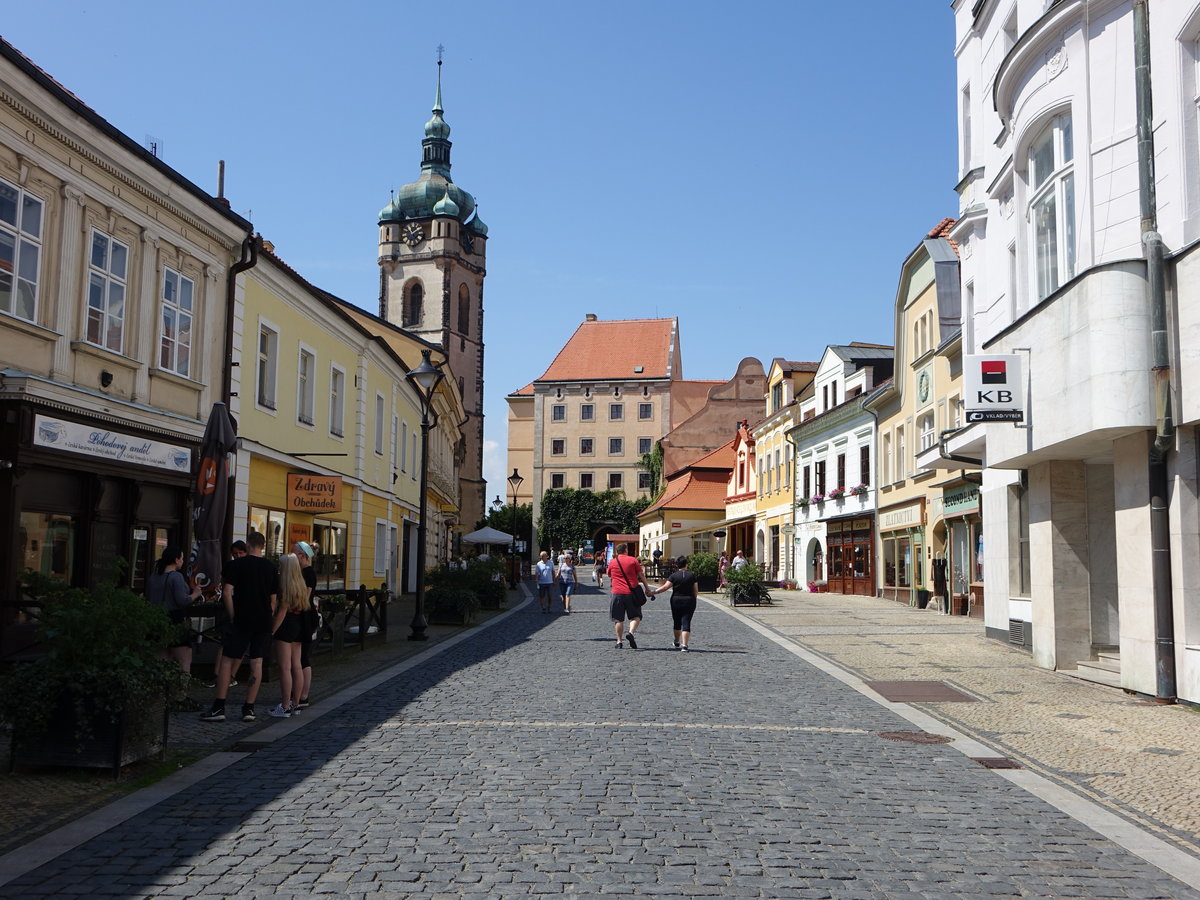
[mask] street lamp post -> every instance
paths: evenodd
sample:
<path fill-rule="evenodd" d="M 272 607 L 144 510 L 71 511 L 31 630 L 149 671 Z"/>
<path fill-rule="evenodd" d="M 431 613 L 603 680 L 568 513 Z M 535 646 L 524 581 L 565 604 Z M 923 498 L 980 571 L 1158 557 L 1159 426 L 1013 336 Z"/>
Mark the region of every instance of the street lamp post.
<path fill-rule="evenodd" d="M 407 378 L 413 385 L 421 402 L 421 431 L 422 435 L 421 448 L 420 475 L 419 518 L 417 541 L 417 587 L 414 614 L 411 625 L 410 641 L 422 641 L 427 639 L 426 631 L 427 625 L 424 614 L 427 522 L 428 452 L 429 431 L 436 423 L 437 418 L 433 411 L 433 395 L 444 376 L 443 372 L 431 364 L 430 350 L 426 349 L 422 351 L 422 362 L 407 373 Z"/>
<path fill-rule="evenodd" d="M 515 466 L 513 472 L 507 479 L 512 495 L 512 502 L 510 508 L 510 528 L 513 542 L 510 546 L 510 563 L 509 567 L 510 583 L 510 588 L 515 588 L 519 579 L 516 568 L 519 564 L 519 559 L 516 555 L 516 505 L 518 489 L 524 480 Z"/>

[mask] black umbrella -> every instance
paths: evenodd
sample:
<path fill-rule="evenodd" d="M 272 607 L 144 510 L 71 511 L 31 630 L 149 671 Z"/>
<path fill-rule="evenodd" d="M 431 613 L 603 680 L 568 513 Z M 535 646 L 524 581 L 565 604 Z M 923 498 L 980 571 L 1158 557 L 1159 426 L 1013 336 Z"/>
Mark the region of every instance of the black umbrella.
<path fill-rule="evenodd" d="M 213 406 L 205 431 L 195 475 L 193 504 L 194 526 L 194 541 L 188 561 L 189 581 L 207 594 L 219 585 L 224 555 L 223 540 L 232 476 L 232 459 L 236 446 L 236 425 L 224 403 L 216 402 Z"/>

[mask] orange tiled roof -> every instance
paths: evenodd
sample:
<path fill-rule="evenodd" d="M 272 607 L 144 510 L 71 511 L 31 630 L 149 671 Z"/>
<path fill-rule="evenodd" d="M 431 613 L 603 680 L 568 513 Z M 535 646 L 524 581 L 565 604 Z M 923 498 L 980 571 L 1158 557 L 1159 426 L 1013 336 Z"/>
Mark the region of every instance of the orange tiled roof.
<path fill-rule="evenodd" d="M 710 470 L 706 471 L 690 471 L 670 483 L 662 496 L 638 517 L 642 518 L 659 510 L 670 508 L 681 509 L 707 509 L 717 511 L 724 508 L 729 475 L 729 471 Z"/>
<path fill-rule="evenodd" d="M 670 369 L 677 322 L 673 318 L 632 320 L 586 321 L 581 324 L 538 381 L 566 381 L 644 378 L 648 379 L 678 377 Z"/>
<path fill-rule="evenodd" d="M 927 238 L 936 238 L 941 237 L 946 239 L 951 245 L 957 255 L 959 252 L 958 243 L 950 237 L 951 230 L 956 223 L 955 219 L 947 217 L 942 220 L 927 234 Z"/>

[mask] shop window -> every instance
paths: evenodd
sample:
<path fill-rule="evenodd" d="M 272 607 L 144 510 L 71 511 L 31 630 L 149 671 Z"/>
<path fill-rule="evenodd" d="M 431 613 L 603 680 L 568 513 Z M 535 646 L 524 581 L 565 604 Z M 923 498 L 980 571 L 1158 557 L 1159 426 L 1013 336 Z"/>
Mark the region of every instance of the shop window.
<path fill-rule="evenodd" d="M 194 294 L 194 281 L 171 269 L 164 268 L 162 295 L 162 313 L 159 367 L 187 378 L 190 374 Z"/>
<path fill-rule="evenodd" d="M 276 381 L 278 358 L 278 331 L 266 322 L 260 322 L 259 331 L 257 373 L 257 405 L 273 410 L 276 408 Z"/>
<path fill-rule="evenodd" d="M 42 575 L 71 583 L 74 571 L 75 544 L 77 523 L 74 517 L 62 514 L 22 511 L 20 515 L 20 539 L 21 569 L 30 569 Z"/>
<path fill-rule="evenodd" d="M 315 370 L 315 355 L 307 349 L 301 348 L 299 354 L 298 362 L 297 417 L 299 422 L 310 426 L 314 424 Z"/>
<path fill-rule="evenodd" d="M 258 532 L 264 535 L 266 542 L 265 555 L 272 558 L 277 558 L 290 549 L 286 544 L 285 520 L 286 516 L 283 511 L 265 508 L 251 507 L 249 519 L 249 532 Z"/>
<path fill-rule="evenodd" d="M 37 308 L 43 211 L 43 202 L 16 186 L 0 179 L 0 311 L 31 321 L 36 320 Z"/>
<path fill-rule="evenodd" d="M 910 537 L 905 537 L 884 538 L 883 542 L 885 587 L 907 588 L 912 586 L 913 560 L 913 545 Z"/>
<path fill-rule="evenodd" d="M 117 353 L 122 353 L 126 305 L 126 285 L 129 247 L 97 231 L 93 231 L 89 261 L 89 277 L 87 301 L 86 341 Z"/>
<path fill-rule="evenodd" d="M 316 556 L 312 564 L 317 571 L 318 588 L 327 590 L 346 588 L 347 524 L 335 521 L 313 519 L 313 545 Z"/>

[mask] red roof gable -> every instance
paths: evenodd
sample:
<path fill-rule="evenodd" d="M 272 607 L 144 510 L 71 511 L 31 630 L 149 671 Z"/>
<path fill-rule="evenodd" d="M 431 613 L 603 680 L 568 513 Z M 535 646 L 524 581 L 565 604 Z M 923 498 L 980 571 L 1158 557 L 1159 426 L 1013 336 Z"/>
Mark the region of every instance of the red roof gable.
<path fill-rule="evenodd" d="M 611 321 L 589 320 L 581 324 L 542 376 L 536 381 L 623 380 L 636 378 L 655 379 L 678 377 L 679 373 L 670 371 L 676 335 L 676 318 L 661 319 L 619 320 Z"/>

